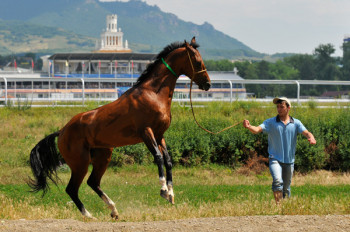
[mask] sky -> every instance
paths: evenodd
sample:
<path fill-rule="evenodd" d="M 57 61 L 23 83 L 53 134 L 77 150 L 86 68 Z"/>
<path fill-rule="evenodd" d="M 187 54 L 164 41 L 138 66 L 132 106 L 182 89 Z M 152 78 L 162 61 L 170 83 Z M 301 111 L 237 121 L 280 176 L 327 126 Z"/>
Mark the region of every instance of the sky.
<path fill-rule="evenodd" d="M 242 42 L 251 48 L 259 52 L 270 54 L 287 52 L 292 53 L 312 54 L 316 48 L 321 44 L 333 44 L 336 50 L 334 55 L 338 56 L 342 56 L 342 50 L 341 48 L 345 34 L 350 36 L 350 0 L 141 0 L 151 5 L 157 5 L 162 11 L 174 14 L 184 21 L 192 22 L 200 25 L 206 22 L 212 24 L 214 28 Z"/>

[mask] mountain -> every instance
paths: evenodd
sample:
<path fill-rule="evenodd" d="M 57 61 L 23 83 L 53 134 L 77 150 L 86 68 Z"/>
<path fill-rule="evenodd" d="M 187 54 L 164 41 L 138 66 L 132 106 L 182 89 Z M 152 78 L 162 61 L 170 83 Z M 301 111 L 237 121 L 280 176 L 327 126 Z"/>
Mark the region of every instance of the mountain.
<path fill-rule="evenodd" d="M 151 6 L 139 0 L 132 0 L 128 2 L 100 2 L 96 0 L 14 0 L 1 0 L 0 9 L 0 38 L 10 34 L 15 38 L 13 43 L 17 43 L 15 39 L 25 40 L 30 44 L 30 38 L 34 36 L 37 41 L 44 37 L 50 37 L 52 41 L 59 39 L 61 47 L 51 44 L 47 41 L 47 47 L 41 50 L 57 51 L 62 50 L 78 51 L 94 49 L 95 41 L 105 27 L 106 14 L 118 14 L 118 25 L 124 33 L 124 39 L 128 40 L 130 48 L 137 52 L 157 52 L 165 46 L 172 42 L 177 41 L 190 40 L 194 35 L 201 46 L 201 53 L 205 59 L 218 59 L 225 58 L 229 59 L 242 58 L 261 58 L 265 55 L 255 51 L 239 41 L 217 30 L 207 22 L 201 25 L 181 20 L 174 14 L 162 12 L 157 6 Z M 6 51 L 6 44 L 0 44 L 0 52 Z M 29 46 L 33 52 L 40 50 L 39 46 Z M 68 37 L 66 45 L 63 40 Z M 45 35 L 40 33 L 45 31 Z"/>
<path fill-rule="evenodd" d="M 77 34 L 60 28 L 50 27 L 16 21 L 5 21 L 0 19 L 0 54 L 27 53 L 25 52 L 46 53 L 65 52 L 72 51 L 89 52 L 95 45 L 95 38 Z"/>

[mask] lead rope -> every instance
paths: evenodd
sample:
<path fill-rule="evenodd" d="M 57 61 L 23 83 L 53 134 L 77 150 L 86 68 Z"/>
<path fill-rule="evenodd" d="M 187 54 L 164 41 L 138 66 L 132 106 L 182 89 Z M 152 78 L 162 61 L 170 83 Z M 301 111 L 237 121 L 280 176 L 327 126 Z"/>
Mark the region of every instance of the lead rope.
<path fill-rule="evenodd" d="M 192 69 L 193 73 L 193 75 L 191 79 L 190 88 L 190 101 L 192 114 L 195 121 L 198 126 L 203 130 L 209 133 L 214 134 L 218 134 L 231 128 L 234 127 L 243 122 L 244 121 L 240 121 L 232 125 L 221 130 L 217 132 L 212 132 L 200 125 L 195 116 L 192 101 L 192 90 L 193 80 L 196 74 L 207 71 L 206 69 L 200 70 L 202 71 L 195 72 L 194 67 L 192 63 L 192 61 L 188 51 L 187 52 Z M 162 62 L 166 67 L 174 76 L 178 77 L 178 76 L 170 66 L 165 62 L 163 58 L 162 57 Z"/>
<path fill-rule="evenodd" d="M 190 101 L 192 113 L 194 119 L 197 125 L 203 130 L 211 134 L 215 134 L 215 135 L 227 130 L 234 127 L 243 122 L 244 121 L 240 121 L 232 125 L 221 130 L 217 132 L 213 132 L 205 128 L 201 125 L 200 125 L 195 116 L 193 107 L 192 102 L 192 85 L 193 81 L 191 78 L 190 91 Z"/>
<path fill-rule="evenodd" d="M 240 121 L 232 125 L 221 130 L 217 132 L 213 132 L 205 128 L 201 125 L 200 125 L 195 116 L 193 107 L 192 102 L 192 90 L 193 78 L 191 79 L 190 90 L 190 101 L 192 113 L 194 119 L 197 125 L 203 130 L 211 134 L 215 134 L 215 135 L 227 130 L 234 127 L 243 122 L 244 121 Z"/>
<path fill-rule="evenodd" d="M 200 71 L 196 73 L 193 66 L 191 58 L 188 51 L 187 52 L 190 62 L 193 71 L 193 75 L 191 79 L 190 90 L 190 101 L 192 113 L 194 119 L 197 125 L 203 130 L 207 132 L 215 135 L 227 130 L 234 127 L 243 122 L 244 121 L 240 121 L 232 125 L 221 130 L 217 132 L 212 132 L 200 125 L 195 116 L 192 101 L 192 90 L 193 80 L 196 74 L 206 71 L 208 71 L 205 69 Z"/>

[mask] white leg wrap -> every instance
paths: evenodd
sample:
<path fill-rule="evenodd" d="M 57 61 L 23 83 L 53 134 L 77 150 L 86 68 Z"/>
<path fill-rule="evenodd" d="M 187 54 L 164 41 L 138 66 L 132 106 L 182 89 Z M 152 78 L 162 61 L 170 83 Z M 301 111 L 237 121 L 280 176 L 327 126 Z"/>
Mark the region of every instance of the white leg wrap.
<path fill-rule="evenodd" d="M 110 209 L 116 208 L 115 207 L 115 203 L 105 194 L 104 193 L 101 197 L 103 200 L 107 205 Z"/>
<path fill-rule="evenodd" d="M 81 213 L 82 213 L 83 216 L 88 218 L 93 219 L 93 216 L 84 208 L 83 208 Z"/>
<path fill-rule="evenodd" d="M 166 186 L 166 181 L 165 177 L 160 177 L 159 180 L 160 184 L 162 185 L 161 190 L 168 191 L 167 184 Z"/>
<path fill-rule="evenodd" d="M 174 196 L 173 186 L 171 185 L 166 186 L 168 187 L 168 192 L 170 196 Z"/>
<path fill-rule="evenodd" d="M 104 193 L 101 197 L 103 200 L 111 210 L 112 212 L 111 211 L 111 216 L 114 217 L 118 216 L 118 212 L 115 206 L 115 203 L 105 194 Z"/>

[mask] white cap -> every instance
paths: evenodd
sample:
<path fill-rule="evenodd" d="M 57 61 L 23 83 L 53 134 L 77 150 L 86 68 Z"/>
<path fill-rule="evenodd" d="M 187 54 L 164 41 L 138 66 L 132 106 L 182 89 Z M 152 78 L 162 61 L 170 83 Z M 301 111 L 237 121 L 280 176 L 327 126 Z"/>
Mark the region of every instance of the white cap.
<path fill-rule="evenodd" d="M 277 97 L 273 99 L 273 103 L 276 104 L 277 104 L 277 103 L 279 100 L 284 101 L 286 101 L 291 108 L 291 103 L 289 99 L 285 97 Z"/>

